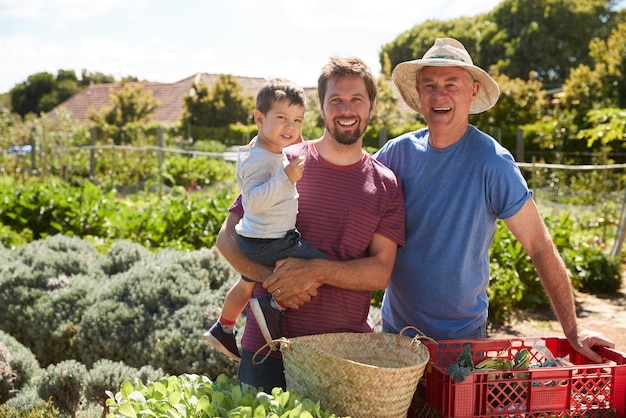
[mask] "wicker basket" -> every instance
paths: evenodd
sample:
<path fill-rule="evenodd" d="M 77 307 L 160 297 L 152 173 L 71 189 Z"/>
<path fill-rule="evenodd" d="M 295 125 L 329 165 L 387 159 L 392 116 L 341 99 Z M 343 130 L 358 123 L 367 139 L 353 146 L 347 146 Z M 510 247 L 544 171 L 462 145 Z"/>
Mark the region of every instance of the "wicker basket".
<path fill-rule="evenodd" d="M 401 334 L 377 333 L 333 333 L 307 336 L 280 340 L 280 347 L 283 358 L 287 388 L 311 399 L 320 401 L 321 407 L 341 416 L 364 417 L 406 417 L 415 390 L 429 360 L 429 353 L 426 347 L 419 341 L 421 337 L 410 338 Z"/>

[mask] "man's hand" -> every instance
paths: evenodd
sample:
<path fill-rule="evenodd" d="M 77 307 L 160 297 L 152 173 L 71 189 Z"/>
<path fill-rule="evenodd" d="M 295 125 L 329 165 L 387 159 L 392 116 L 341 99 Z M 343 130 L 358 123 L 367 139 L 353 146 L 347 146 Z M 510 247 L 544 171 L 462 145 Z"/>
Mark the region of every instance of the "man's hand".
<path fill-rule="evenodd" d="M 317 289 L 321 284 L 316 282 L 314 278 L 319 277 L 321 273 L 316 273 L 318 270 L 315 266 L 324 260 L 317 259 L 311 260 L 293 258 L 289 258 L 277 261 L 273 272 L 263 283 L 264 288 L 284 305 L 291 309 L 297 309 L 301 306 L 310 301 L 312 297 L 317 296 Z"/>
<path fill-rule="evenodd" d="M 604 346 L 610 348 L 615 348 L 615 343 L 600 333 L 584 329 L 581 329 L 571 335 L 565 335 L 574 349 L 596 363 L 599 363 L 603 361 L 602 357 L 595 352 L 591 347 L 598 346 Z"/>

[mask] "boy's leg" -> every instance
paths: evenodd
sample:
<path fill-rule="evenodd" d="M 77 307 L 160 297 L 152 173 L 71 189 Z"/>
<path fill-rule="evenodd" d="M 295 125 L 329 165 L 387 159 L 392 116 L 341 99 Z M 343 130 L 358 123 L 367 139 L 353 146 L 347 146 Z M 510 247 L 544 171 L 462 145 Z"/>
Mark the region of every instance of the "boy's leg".
<path fill-rule="evenodd" d="M 221 352 L 233 360 L 239 361 L 241 358 L 235 337 L 237 333 L 235 325 L 237 319 L 247 304 L 251 296 L 254 287 L 254 283 L 243 277 L 229 290 L 225 299 L 220 318 L 203 336 L 207 341 Z"/>

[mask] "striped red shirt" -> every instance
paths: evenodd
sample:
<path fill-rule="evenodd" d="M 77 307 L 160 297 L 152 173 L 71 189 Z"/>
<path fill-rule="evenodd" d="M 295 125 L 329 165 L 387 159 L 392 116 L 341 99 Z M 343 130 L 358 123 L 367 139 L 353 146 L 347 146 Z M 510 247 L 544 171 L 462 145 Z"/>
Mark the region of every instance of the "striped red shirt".
<path fill-rule="evenodd" d="M 355 164 L 347 166 L 335 166 L 324 160 L 317 152 L 314 140 L 286 147 L 286 154 L 290 160 L 300 155 L 306 156 L 304 176 L 297 184 L 299 195 L 299 210 L 296 226 L 306 241 L 327 255 L 330 260 L 347 260 L 366 257 L 373 234 L 378 233 L 403 246 L 405 238 L 404 233 L 405 207 L 401 185 L 393 172 L 364 152 L 361 160 Z M 287 310 L 280 323 L 281 335 L 287 338 L 315 334 L 335 332 L 370 332 L 374 329 L 368 315 L 371 301 L 371 291 L 354 291 L 323 285 L 318 290 L 318 295 L 298 310 Z M 266 343 L 249 308 L 241 347 L 249 351 L 255 352 Z M 229 210 L 242 217 L 243 211 L 239 198 Z M 252 297 L 259 297 L 267 293 L 265 289 L 258 283 Z"/>

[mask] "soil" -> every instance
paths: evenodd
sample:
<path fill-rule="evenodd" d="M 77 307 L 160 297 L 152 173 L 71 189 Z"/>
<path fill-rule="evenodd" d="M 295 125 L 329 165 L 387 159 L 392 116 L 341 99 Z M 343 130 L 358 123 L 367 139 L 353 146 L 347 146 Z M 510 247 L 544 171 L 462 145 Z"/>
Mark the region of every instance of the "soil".
<path fill-rule="evenodd" d="M 612 295 L 593 295 L 580 292 L 576 292 L 575 299 L 579 327 L 602 333 L 607 337 L 615 342 L 615 349 L 626 353 L 626 280 L 622 280 L 624 284 L 620 292 Z M 553 336 L 563 337 L 562 329 L 551 310 L 547 309 L 542 311 L 532 312 L 522 312 L 515 321 L 504 326 L 490 330 L 489 337 L 494 338 L 516 337 Z"/>

